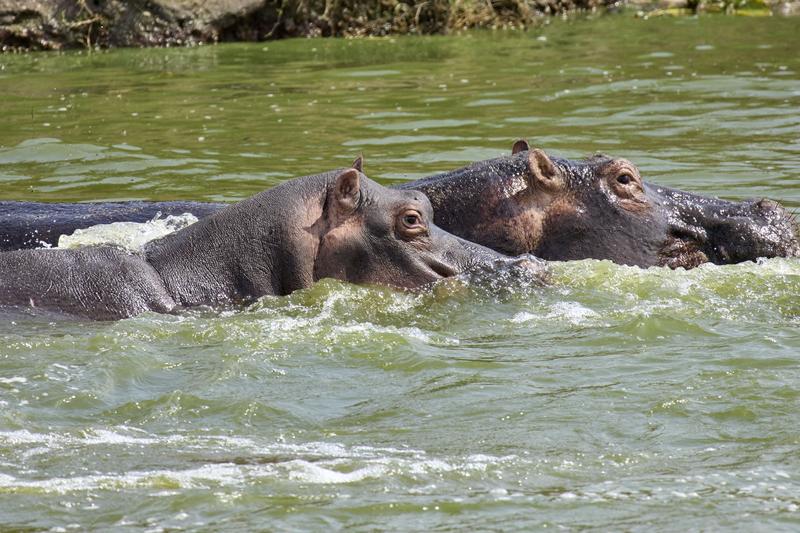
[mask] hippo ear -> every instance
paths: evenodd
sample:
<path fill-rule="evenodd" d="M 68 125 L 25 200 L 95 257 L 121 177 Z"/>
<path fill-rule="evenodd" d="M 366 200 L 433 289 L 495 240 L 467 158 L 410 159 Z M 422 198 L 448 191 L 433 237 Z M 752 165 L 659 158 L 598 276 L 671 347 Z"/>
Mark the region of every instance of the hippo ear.
<path fill-rule="evenodd" d="M 346 212 L 354 211 L 358 205 L 360 198 L 360 172 L 355 168 L 351 168 L 344 171 L 337 176 L 333 192 L 335 201 L 338 208 Z"/>
<path fill-rule="evenodd" d="M 516 154 L 520 152 L 529 150 L 530 148 L 528 141 L 525 139 L 518 139 L 514 144 L 512 148 L 512 155 Z"/>
<path fill-rule="evenodd" d="M 560 173 L 558 169 L 546 153 L 539 149 L 532 149 L 528 156 L 528 165 L 530 173 L 531 186 L 540 185 L 552 190 L 558 188 L 562 185 L 562 181 Z"/>
<path fill-rule="evenodd" d="M 363 172 L 363 154 L 359 154 L 359 155 L 353 162 L 351 166 L 353 168 L 359 171 L 359 172 Z"/>

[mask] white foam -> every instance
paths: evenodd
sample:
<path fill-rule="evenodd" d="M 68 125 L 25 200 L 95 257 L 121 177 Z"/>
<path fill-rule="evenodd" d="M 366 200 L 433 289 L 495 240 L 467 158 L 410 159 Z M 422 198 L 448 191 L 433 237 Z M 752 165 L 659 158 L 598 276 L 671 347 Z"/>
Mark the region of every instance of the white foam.
<path fill-rule="evenodd" d="M 59 477 L 42 480 L 23 480 L 0 473 L 0 488 L 13 489 L 32 489 L 63 494 L 68 492 L 103 489 L 115 489 L 131 487 L 157 487 L 165 485 L 175 484 L 183 488 L 190 488 L 241 484 L 244 480 L 243 471 L 245 467 L 229 464 L 214 464 L 181 471 L 165 470 L 141 471 L 132 471 L 121 474 L 102 474 L 64 478 Z"/>
<path fill-rule="evenodd" d="M 553 304 L 549 310 L 545 312 L 534 313 L 527 311 L 522 311 L 517 313 L 508 320 L 513 323 L 520 324 L 535 321 L 566 321 L 573 325 L 581 325 L 591 321 L 601 316 L 596 312 L 576 302 L 565 301 Z"/>
<path fill-rule="evenodd" d="M 32 444 L 36 444 L 55 445 L 61 440 L 61 436 L 54 434 L 49 434 L 33 433 L 27 430 L 18 430 L 12 431 L 0 432 L 0 444 L 5 445 Z"/>
<path fill-rule="evenodd" d="M 293 461 L 287 465 L 291 468 L 289 474 L 290 479 L 311 483 L 320 484 L 337 484 L 354 482 L 369 478 L 376 478 L 381 477 L 388 473 L 388 469 L 385 465 L 377 464 L 373 464 L 348 472 L 341 472 L 323 467 L 316 464 L 305 461 Z"/>
<path fill-rule="evenodd" d="M 158 215 L 153 219 L 145 223 L 125 222 L 118 222 L 97 225 L 84 229 L 78 229 L 71 235 L 60 235 L 58 242 L 58 248 L 78 248 L 88 246 L 106 244 L 114 245 L 133 252 L 139 252 L 147 242 L 160 238 L 197 222 L 198 218 L 188 212 L 181 215 L 172 215 L 162 218 Z"/>
<path fill-rule="evenodd" d="M 330 336 L 331 340 L 335 340 L 339 335 L 351 333 L 382 334 L 394 334 L 399 335 L 408 339 L 415 339 L 429 345 L 439 345 L 454 346 L 459 344 L 459 339 L 440 335 L 431 335 L 416 327 L 405 327 L 383 326 L 377 325 L 370 322 L 362 322 L 360 323 L 352 323 L 338 326 Z"/>
<path fill-rule="evenodd" d="M 328 305 L 327 299 L 321 312 L 311 317 L 301 317 L 269 316 L 262 324 L 262 333 L 265 338 L 269 338 L 274 342 L 285 339 L 292 340 L 297 338 L 298 332 L 302 332 L 304 338 L 322 337 L 326 344 L 330 346 L 337 344 L 341 341 L 342 336 L 355 336 L 361 341 L 368 341 L 376 335 L 395 335 L 410 341 L 418 341 L 431 346 L 457 346 L 461 342 L 458 338 L 436 333 L 427 332 L 417 327 L 400 327 L 376 324 L 368 321 L 360 322 L 337 323 L 332 311 L 325 309 Z M 332 295 L 332 299 L 338 297 Z"/>
<path fill-rule="evenodd" d="M 88 430 L 83 436 L 49 433 L 32 433 L 26 430 L 0 433 L 0 446 L 33 445 L 52 454 L 54 450 L 65 449 L 70 453 L 79 452 L 89 446 L 102 445 L 143 447 L 172 446 L 179 455 L 189 449 L 213 452 L 216 457 L 221 449 L 230 452 L 238 448 L 236 455 L 244 454 L 254 458 L 253 464 L 209 463 L 183 470 L 161 469 L 94 473 L 90 475 L 44 479 L 26 479 L 0 473 L 0 489 L 11 491 L 32 489 L 44 492 L 63 493 L 78 491 L 129 488 L 152 488 L 170 490 L 177 488 L 212 488 L 220 486 L 243 486 L 260 479 L 290 480 L 295 482 L 319 484 L 347 484 L 372 479 L 408 475 L 433 475 L 445 473 L 468 476 L 472 472 L 491 473 L 490 466 L 500 466 L 521 461 L 517 456 L 498 457 L 487 455 L 472 455 L 458 459 L 429 457 L 421 450 L 388 447 L 348 446 L 336 442 L 278 443 L 260 444 L 249 439 L 220 436 L 133 436 L 110 430 Z M 287 456 L 288 460 L 272 460 Z"/>
<path fill-rule="evenodd" d="M 179 437 L 173 436 L 159 438 L 141 437 L 134 437 L 106 430 L 93 430 L 92 433 L 86 435 L 80 442 L 91 445 L 106 444 L 119 444 L 142 445 L 164 443 L 169 442 L 173 442 L 177 440 L 183 440 Z"/>

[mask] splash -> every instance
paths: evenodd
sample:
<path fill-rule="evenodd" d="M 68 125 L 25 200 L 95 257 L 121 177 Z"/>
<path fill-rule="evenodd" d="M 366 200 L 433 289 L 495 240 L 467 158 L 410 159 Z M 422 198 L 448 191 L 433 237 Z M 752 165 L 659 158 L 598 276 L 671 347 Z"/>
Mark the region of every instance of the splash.
<path fill-rule="evenodd" d="M 157 239 L 184 228 L 198 221 L 197 217 L 189 213 L 185 213 L 181 215 L 170 215 L 162 218 L 159 212 L 152 220 L 143 223 L 127 222 L 118 222 L 93 226 L 85 229 L 78 229 L 73 234 L 60 236 L 58 243 L 58 248 L 67 248 L 71 249 L 97 245 L 112 245 L 120 247 L 132 252 L 139 252 L 147 242 Z"/>
<path fill-rule="evenodd" d="M 158 435 L 123 426 L 105 429 L 90 429 L 76 436 L 57 433 L 36 433 L 25 430 L 0 432 L 0 447 L 13 449 L 25 459 L 57 453 L 64 457 L 79 453 L 112 452 L 123 455 L 145 449 L 151 453 L 163 452 L 172 457 L 193 456 L 189 466 L 158 464 L 148 470 L 110 468 L 67 477 L 54 476 L 42 479 L 24 471 L 0 472 L 0 493 L 45 493 L 66 494 L 79 491 L 130 488 L 158 489 L 163 488 L 216 488 L 224 486 L 244 487 L 253 482 L 275 481 L 319 485 L 353 484 L 369 480 L 418 476 L 431 479 L 453 478 L 465 479 L 476 473 L 501 480 L 504 470 L 529 467 L 531 461 L 514 455 L 470 454 L 446 456 L 434 456 L 421 449 L 357 445 L 353 446 L 337 442 L 263 442 L 257 439 L 219 435 Z"/>

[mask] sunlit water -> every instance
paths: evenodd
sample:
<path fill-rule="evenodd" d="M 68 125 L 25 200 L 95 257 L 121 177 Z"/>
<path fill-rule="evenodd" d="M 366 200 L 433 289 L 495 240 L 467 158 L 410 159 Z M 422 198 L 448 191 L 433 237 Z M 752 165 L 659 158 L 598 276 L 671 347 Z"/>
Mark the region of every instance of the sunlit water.
<path fill-rule="evenodd" d="M 549 528 L 623 530 L 793 530 L 800 522 L 800 261 L 779 259 L 727 267 L 707 266 L 691 271 L 629 268 L 591 260 L 553 265 L 549 287 L 453 281 L 416 294 L 326 281 L 287 298 L 264 298 L 247 309 L 201 310 L 100 324 L 18 312 L 0 320 L 0 526 L 14 528 L 95 529 L 127 528 L 475 530 Z M 0 180 L 3 199 L 47 200 L 174 199 L 237 200 L 291 177 L 343 166 L 363 151 L 368 174 L 385 184 L 396 183 L 506 152 L 518 136 L 559 155 L 582 156 L 598 150 L 632 159 L 650 181 L 734 199 L 766 196 L 800 207 L 800 36 L 797 19 L 700 18 L 643 20 L 607 18 L 551 25 L 528 33 L 362 41 L 306 40 L 174 50 L 123 50 L 92 54 L 0 56 Z M 171 225 L 100 228 L 72 240 L 112 239 L 132 248 Z"/>

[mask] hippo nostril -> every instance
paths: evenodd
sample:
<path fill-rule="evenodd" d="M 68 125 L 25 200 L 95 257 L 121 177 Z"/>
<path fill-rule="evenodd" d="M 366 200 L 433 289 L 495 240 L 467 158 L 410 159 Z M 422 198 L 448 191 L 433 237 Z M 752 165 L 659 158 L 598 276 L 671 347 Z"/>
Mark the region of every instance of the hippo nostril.
<path fill-rule="evenodd" d="M 784 217 L 789 215 L 789 212 L 780 203 L 765 198 L 760 200 L 756 201 L 751 204 L 751 208 L 753 213 L 768 220 L 771 220 Z"/>
<path fill-rule="evenodd" d="M 676 238 L 683 241 L 693 241 L 699 244 L 705 243 L 708 239 L 708 235 L 705 229 L 701 227 L 693 226 L 683 223 L 671 225 L 670 231 L 671 235 Z"/>
<path fill-rule="evenodd" d="M 443 278 L 452 277 L 458 274 L 455 268 L 451 266 L 436 259 L 433 259 L 428 262 L 428 266 L 438 275 Z"/>
<path fill-rule="evenodd" d="M 781 208 L 780 204 L 772 200 L 766 198 L 762 198 L 762 199 L 755 202 L 755 206 L 758 210 L 763 212 L 770 211 L 775 211 Z"/>

